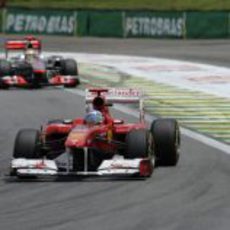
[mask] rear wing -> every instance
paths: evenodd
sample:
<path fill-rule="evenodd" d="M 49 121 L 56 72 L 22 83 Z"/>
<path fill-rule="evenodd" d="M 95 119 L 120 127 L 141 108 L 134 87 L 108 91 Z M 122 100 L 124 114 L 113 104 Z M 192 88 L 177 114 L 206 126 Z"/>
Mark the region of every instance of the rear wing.
<path fill-rule="evenodd" d="M 114 103 L 125 104 L 139 104 L 139 117 L 141 122 L 144 122 L 144 116 L 143 99 L 143 95 L 141 91 L 137 89 L 121 88 L 111 88 L 101 89 L 93 88 L 91 89 L 86 89 L 85 98 L 86 104 L 92 103 L 96 97 L 101 97 L 105 99 L 106 104 Z"/>
<path fill-rule="evenodd" d="M 105 98 L 106 102 L 109 103 L 119 103 L 123 104 L 128 103 L 140 103 L 142 96 L 142 92 L 136 89 L 120 88 L 113 88 L 99 89 L 93 88 L 91 89 L 86 89 L 86 103 L 92 103 L 93 99 L 97 96 L 101 96 L 101 97 Z"/>
<path fill-rule="evenodd" d="M 24 50 L 28 48 L 35 49 L 39 51 L 40 53 L 41 47 L 41 41 L 33 37 L 26 37 L 25 39 L 19 40 L 7 40 L 5 43 L 5 51 L 6 57 L 8 56 L 8 52 L 11 50 L 15 51 L 18 50 Z"/>

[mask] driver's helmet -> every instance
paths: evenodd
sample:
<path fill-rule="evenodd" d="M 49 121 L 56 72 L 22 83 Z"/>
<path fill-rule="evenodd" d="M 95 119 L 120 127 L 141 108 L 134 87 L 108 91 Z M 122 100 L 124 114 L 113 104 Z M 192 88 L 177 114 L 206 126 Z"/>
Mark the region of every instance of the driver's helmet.
<path fill-rule="evenodd" d="M 94 125 L 102 123 L 103 119 L 102 113 L 99 111 L 95 110 L 93 111 L 92 111 L 86 114 L 84 118 L 85 123 L 90 125 Z"/>
<path fill-rule="evenodd" d="M 32 62 L 37 56 L 37 51 L 33 49 L 27 49 L 25 52 L 25 60 L 29 62 Z"/>

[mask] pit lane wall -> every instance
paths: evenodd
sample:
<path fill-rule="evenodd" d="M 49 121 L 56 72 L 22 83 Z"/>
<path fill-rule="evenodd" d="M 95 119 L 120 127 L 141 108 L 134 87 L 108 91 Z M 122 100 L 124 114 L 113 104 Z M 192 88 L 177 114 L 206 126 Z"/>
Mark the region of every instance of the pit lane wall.
<path fill-rule="evenodd" d="M 160 11 L 128 11 L 80 10 L 36 10 L 17 8 L 5 8 L 0 11 L 0 31 L 9 34 L 31 34 L 54 35 L 85 36 L 107 37 L 142 38 L 144 37 L 149 38 L 230 38 L 230 12 L 226 11 L 208 11 L 202 12 L 196 11 L 192 12 Z"/>

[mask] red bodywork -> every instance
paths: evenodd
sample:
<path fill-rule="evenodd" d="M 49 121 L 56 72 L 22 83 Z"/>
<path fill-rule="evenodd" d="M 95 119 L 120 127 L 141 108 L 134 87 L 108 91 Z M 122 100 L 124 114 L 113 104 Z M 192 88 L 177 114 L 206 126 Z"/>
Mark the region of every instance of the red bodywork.
<path fill-rule="evenodd" d="M 70 122 L 64 123 L 52 123 L 47 125 L 43 127 L 43 134 L 45 139 L 49 139 L 49 137 L 58 135 L 63 136 L 67 136 L 64 144 L 66 148 L 71 148 L 69 149 L 78 148 L 94 148 L 99 149 L 103 152 L 116 153 L 118 147 L 117 142 L 124 141 L 125 136 L 130 130 L 137 129 L 146 129 L 146 123 L 142 120 L 137 123 L 126 123 L 122 120 L 116 119 L 112 117 L 109 111 L 107 102 L 105 98 L 100 94 L 106 90 L 96 89 L 97 95 L 96 93 L 95 97 L 92 102 L 93 107 L 98 110 L 103 114 L 104 120 L 102 124 L 92 126 L 85 124 L 84 118 L 76 118 Z M 101 99 L 101 104 L 99 105 L 95 103 L 97 99 Z M 91 92 L 95 92 L 94 88 Z"/>
<path fill-rule="evenodd" d="M 53 124 L 47 125 L 44 129 L 44 133 L 46 138 L 50 136 L 59 134 L 67 136 L 65 143 L 65 148 L 85 148 L 83 147 L 92 148 L 96 148 L 101 150 L 104 152 L 108 152 L 112 153 L 116 151 L 117 145 L 112 140 L 118 136 L 123 135 L 125 136 L 130 130 L 135 129 L 146 128 L 146 125 L 143 123 L 129 124 L 125 124 L 119 120 L 115 120 L 111 118 L 111 122 L 105 122 L 99 125 L 91 126 L 85 124 L 83 119 L 78 118 L 74 120 L 72 124 Z"/>

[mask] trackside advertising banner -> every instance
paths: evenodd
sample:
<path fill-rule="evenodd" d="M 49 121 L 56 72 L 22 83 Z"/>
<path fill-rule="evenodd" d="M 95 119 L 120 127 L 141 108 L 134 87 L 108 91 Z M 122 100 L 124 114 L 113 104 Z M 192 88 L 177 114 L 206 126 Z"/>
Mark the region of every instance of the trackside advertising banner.
<path fill-rule="evenodd" d="M 149 38 L 230 38 L 230 11 L 209 11 L 205 12 L 197 11 L 143 11 L 107 10 L 53 10 L 10 8 L 0 9 L 0 32 L 4 32 L 10 34 L 26 34 L 59 35 L 108 37 Z"/>
<path fill-rule="evenodd" d="M 3 24 L 3 11 L 4 10 L 0 9 L 0 32 L 2 32 Z"/>
<path fill-rule="evenodd" d="M 185 18 L 183 12 L 126 12 L 125 17 L 125 21 L 124 25 L 125 29 L 125 37 L 170 37 L 181 38 L 185 36 Z"/>
<path fill-rule="evenodd" d="M 7 9 L 5 21 L 5 27 L 4 29 L 6 33 L 15 33 L 21 34 L 25 33 L 38 34 L 44 34 L 67 35 L 74 35 L 76 27 L 76 13 L 73 11 L 46 10 L 33 10 L 11 9 Z"/>

